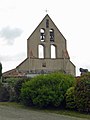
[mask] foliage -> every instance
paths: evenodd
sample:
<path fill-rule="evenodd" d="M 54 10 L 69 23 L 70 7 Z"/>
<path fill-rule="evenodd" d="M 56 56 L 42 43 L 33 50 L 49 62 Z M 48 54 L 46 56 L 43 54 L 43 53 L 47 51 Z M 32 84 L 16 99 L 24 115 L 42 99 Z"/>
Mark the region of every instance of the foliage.
<path fill-rule="evenodd" d="M 75 92 L 76 106 L 79 111 L 83 111 L 90 112 L 90 73 L 87 73 L 83 75 L 77 80 L 77 83 L 75 88 Z"/>
<path fill-rule="evenodd" d="M 57 107 L 61 106 L 65 98 L 65 94 L 68 88 L 74 85 L 75 80 L 73 76 L 64 74 L 62 73 L 51 73 L 53 74 L 42 75 L 34 77 L 31 81 L 25 82 L 25 83 L 22 88 L 21 91 L 21 98 L 22 102 L 26 105 L 33 105 L 41 107 L 45 107 L 52 106 Z"/>
<path fill-rule="evenodd" d="M 21 78 L 23 79 L 19 79 L 18 82 L 17 80 L 14 86 L 15 94 L 15 100 L 16 102 L 20 102 L 20 95 L 23 82 L 24 83 L 29 80 L 31 79 L 29 78 L 30 79 L 26 78 Z"/>
<path fill-rule="evenodd" d="M 2 82 L 0 82 L 0 89 L 3 85 Z"/>
<path fill-rule="evenodd" d="M 16 96 L 15 92 L 14 87 L 17 82 L 18 81 L 22 78 L 7 78 L 4 80 L 5 84 L 6 82 L 9 89 L 9 92 L 10 96 L 9 101 L 15 101 L 16 100 Z"/>
<path fill-rule="evenodd" d="M 10 94 L 9 93 L 8 87 L 1 85 L 0 86 L 0 102 L 4 102 L 9 101 Z"/>
<path fill-rule="evenodd" d="M 66 108 L 71 109 L 75 109 L 76 108 L 75 101 L 75 89 L 74 91 L 75 87 L 71 87 L 67 90 L 66 95 Z"/>
<path fill-rule="evenodd" d="M 10 102 L 14 101 L 19 102 L 20 100 L 19 101 L 20 90 L 22 86 L 22 82 L 23 84 L 26 80 L 27 82 L 27 78 L 15 78 L 11 77 L 13 78 L 9 77 L 11 78 L 7 78 L 2 81 L 4 82 L 2 83 L 7 84 L 9 91 L 10 96 L 9 101 L 12 101 Z"/>
<path fill-rule="evenodd" d="M 1 80 L 2 72 L 2 64 L 0 62 L 0 78 Z"/>
<path fill-rule="evenodd" d="M 13 78 L 9 77 L 11 78 L 7 78 L 3 81 L 7 83 L 8 83 L 9 86 L 14 87 L 17 81 L 21 79 L 22 78 L 15 78 L 11 77 Z"/>

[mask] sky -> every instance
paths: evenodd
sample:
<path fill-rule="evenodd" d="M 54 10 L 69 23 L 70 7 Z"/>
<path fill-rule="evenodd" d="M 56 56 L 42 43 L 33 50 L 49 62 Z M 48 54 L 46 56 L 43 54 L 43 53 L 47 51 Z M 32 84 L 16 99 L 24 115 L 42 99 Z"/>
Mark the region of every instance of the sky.
<path fill-rule="evenodd" d="M 89 55 L 90 47 L 90 0 L 41 0 L 0 0 L 0 61 L 2 64 L 3 68 L 3 72 L 14 68 L 20 64 L 27 56 L 27 39 L 45 16 L 48 13 L 49 15 L 60 31 L 63 34 L 67 41 L 67 49 L 69 53 L 70 57 L 70 60 L 75 64 L 76 68 L 76 75 L 80 75 L 79 68 L 81 68 L 88 69 L 90 72 L 90 53 Z M 47 9 L 47 13 L 46 12 Z"/>

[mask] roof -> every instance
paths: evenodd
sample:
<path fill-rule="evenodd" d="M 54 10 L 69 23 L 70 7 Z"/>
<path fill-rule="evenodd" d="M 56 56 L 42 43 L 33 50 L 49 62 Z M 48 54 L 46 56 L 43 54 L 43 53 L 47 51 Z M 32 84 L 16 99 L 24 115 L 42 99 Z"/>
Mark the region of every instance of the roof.
<path fill-rule="evenodd" d="M 18 77 L 25 76 L 25 73 L 21 72 L 20 73 L 17 69 L 14 69 L 7 71 L 3 73 L 3 77 Z"/>

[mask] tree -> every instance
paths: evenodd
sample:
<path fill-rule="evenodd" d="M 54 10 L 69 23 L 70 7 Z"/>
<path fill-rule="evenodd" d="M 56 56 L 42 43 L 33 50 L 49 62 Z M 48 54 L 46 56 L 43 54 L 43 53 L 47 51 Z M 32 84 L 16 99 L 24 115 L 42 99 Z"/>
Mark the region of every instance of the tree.
<path fill-rule="evenodd" d="M 2 64 L 0 62 L 0 78 L 1 80 L 2 72 Z"/>

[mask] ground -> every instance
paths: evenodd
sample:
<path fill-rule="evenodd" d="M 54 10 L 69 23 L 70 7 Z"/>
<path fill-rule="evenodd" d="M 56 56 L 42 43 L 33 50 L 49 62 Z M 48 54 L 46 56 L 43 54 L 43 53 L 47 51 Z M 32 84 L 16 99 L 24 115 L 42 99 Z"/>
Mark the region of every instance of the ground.
<path fill-rule="evenodd" d="M 87 119 L 83 118 L 85 119 L 73 117 L 57 114 L 53 113 L 45 112 L 39 110 L 39 111 L 27 109 L 24 109 L 11 106 L 0 105 L 0 120 L 90 120 L 88 119 Z"/>

